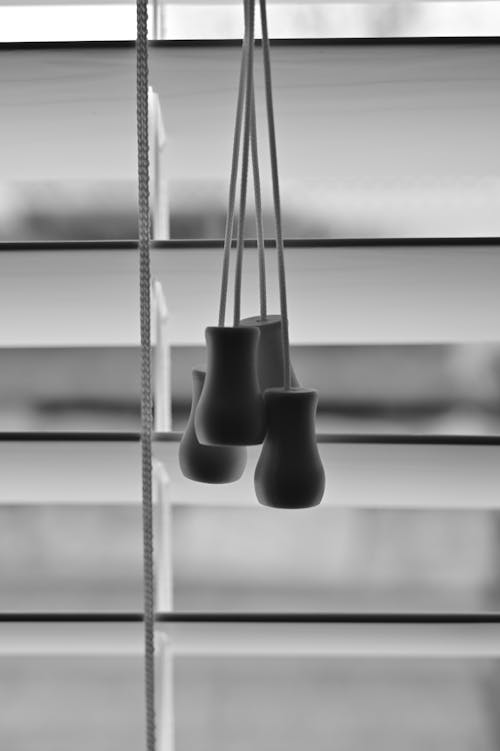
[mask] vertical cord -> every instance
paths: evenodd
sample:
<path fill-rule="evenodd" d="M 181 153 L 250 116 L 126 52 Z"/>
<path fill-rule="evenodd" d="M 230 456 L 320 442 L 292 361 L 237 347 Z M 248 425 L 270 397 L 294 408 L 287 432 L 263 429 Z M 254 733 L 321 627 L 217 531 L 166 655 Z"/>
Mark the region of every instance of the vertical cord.
<path fill-rule="evenodd" d="M 273 102 L 271 73 L 270 50 L 267 21 L 266 0 L 260 0 L 265 86 L 271 165 L 277 248 L 282 332 L 282 339 L 284 378 L 284 386 L 285 390 L 291 389 L 291 375 L 287 303 L 285 268 L 280 196 Z"/>
<path fill-rule="evenodd" d="M 155 621 L 154 606 L 152 469 L 152 426 L 151 329 L 150 223 L 149 196 L 148 92 L 148 0 L 136 0 L 137 21 L 136 64 L 137 125 L 139 222 L 140 308 L 141 374 L 141 432 L 142 488 L 144 605 L 144 617 L 146 740 L 147 751 L 156 751 L 154 653 L 154 625 Z"/>
<path fill-rule="evenodd" d="M 243 104 L 245 88 L 248 42 L 245 29 L 245 37 L 243 42 L 237 103 L 233 144 L 228 206 L 225 231 L 224 248 L 218 326 L 224 326 L 226 308 L 231 242 L 233 233 L 235 206 L 236 188 L 243 112 Z"/>
<path fill-rule="evenodd" d="M 252 85 L 251 96 L 251 141 L 253 173 L 256 219 L 256 226 L 258 250 L 259 276 L 260 298 L 260 319 L 264 321 L 267 319 L 267 303 L 266 284 L 265 253 L 263 223 L 263 216 L 258 155 L 257 127 L 256 120 L 255 95 L 254 85 Z"/>
<path fill-rule="evenodd" d="M 247 54 L 246 69 L 245 101 L 242 162 L 237 245 L 235 277 L 234 313 L 233 326 L 239 326 L 241 307 L 241 287 L 246 207 L 250 138 L 252 105 L 253 73 L 254 29 L 254 20 L 255 0 L 246 0 L 247 11 L 245 15 L 246 21 Z"/>

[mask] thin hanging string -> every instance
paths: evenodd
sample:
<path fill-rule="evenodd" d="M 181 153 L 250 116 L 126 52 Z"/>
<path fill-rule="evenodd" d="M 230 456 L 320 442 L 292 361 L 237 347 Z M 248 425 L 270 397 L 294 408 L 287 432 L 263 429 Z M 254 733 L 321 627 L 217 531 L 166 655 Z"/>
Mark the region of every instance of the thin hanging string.
<path fill-rule="evenodd" d="M 233 325 L 238 326 L 240 321 L 241 307 L 241 288 L 245 224 L 246 204 L 248 176 L 249 155 L 252 106 L 254 34 L 254 20 L 255 0 L 246 0 L 247 11 L 245 15 L 246 25 L 246 36 L 247 40 L 246 61 L 245 104 L 244 112 L 243 141 L 240 194 L 238 225 L 237 248 L 235 276 L 234 315 Z"/>
<path fill-rule="evenodd" d="M 137 17 L 136 64 L 138 178 L 139 214 L 138 239 L 140 274 L 140 330 L 141 352 L 141 443 L 142 465 L 142 493 L 144 592 L 144 617 L 146 740 L 147 751 L 155 751 L 156 745 L 154 655 L 154 626 L 155 622 L 154 605 L 153 531 L 152 474 L 152 437 L 153 429 L 151 364 L 151 319 L 150 227 L 149 191 L 148 94 L 148 0 L 137 0 Z"/>
<path fill-rule="evenodd" d="M 276 231 L 281 318 L 283 359 L 284 371 L 284 388 L 288 391 L 291 387 L 291 376 L 288 317 L 284 251 L 279 182 L 273 102 L 269 38 L 268 33 L 266 0 L 260 0 L 265 88 L 271 164 L 274 210 Z"/>
<path fill-rule="evenodd" d="M 243 41 L 235 123 L 233 145 L 227 216 L 226 220 L 222 274 L 218 326 L 224 326 L 227 298 L 231 242 L 233 234 L 237 177 L 241 136 L 246 74 L 248 42 L 245 22 L 245 36 Z"/>
<path fill-rule="evenodd" d="M 256 219 L 256 226 L 258 249 L 259 277 L 260 295 L 260 320 L 267 320 L 267 305 L 266 282 L 265 257 L 263 222 L 263 216 L 259 167 L 255 99 L 255 92 L 254 85 L 252 85 L 251 96 L 251 142 L 253 173 L 255 203 Z"/>

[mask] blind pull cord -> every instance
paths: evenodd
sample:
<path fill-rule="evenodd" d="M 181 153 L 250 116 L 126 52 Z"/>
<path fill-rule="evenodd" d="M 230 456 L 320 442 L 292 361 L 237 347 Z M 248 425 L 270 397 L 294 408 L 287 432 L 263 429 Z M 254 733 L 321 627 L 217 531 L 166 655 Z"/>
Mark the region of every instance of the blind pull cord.
<path fill-rule="evenodd" d="M 144 650 L 146 733 L 146 751 L 156 751 L 154 644 L 155 611 L 154 596 L 152 452 L 153 418 L 152 391 L 151 315 L 150 225 L 149 190 L 148 95 L 148 0 L 136 0 L 137 33 L 136 46 L 136 87 L 138 175 L 138 227 L 140 315 L 141 373 L 141 451 L 143 551 L 144 609 Z"/>
<path fill-rule="evenodd" d="M 259 278 L 260 318 L 264 322 L 267 318 L 267 301 L 263 215 L 259 163 L 257 129 L 254 76 L 255 10 L 255 0 L 247 0 L 245 17 L 247 34 L 250 53 L 247 59 L 247 68 L 245 99 L 245 123 L 243 161 L 242 169 L 239 226 L 237 249 L 237 261 L 235 279 L 235 302 L 234 325 L 238 325 L 240 320 L 241 304 L 241 292 L 244 244 L 244 229 L 246 210 L 246 203 L 248 176 L 248 153 L 250 148 L 252 161 L 258 255 Z"/>
<path fill-rule="evenodd" d="M 267 313 L 265 270 L 265 255 L 263 238 L 262 215 L 255 106 L 254 79 L 253 69 L 254 63 L 255 0 L 245 0 L 245 36 L 247 48 L 245 76 L 243 149 L 235 283 L 234 314 L 234 326 L 239 325 L 241 306 L 241 291 L 245 217 L 248 171 L 248 151 L 251 144 L 254 171 L 254 179 L 258 243 L 259 247 L 259 266 L 261 317 L 265 320 Z M 260 0 L 266 107 L 269 143 L 278 265 L 283 361 L 283 378 L 285 391 L 292 388 L 291 377 L 288 313 L 282 220 L 273 100 L 272 81 L 266 0 Z"/>
<path fill-rule="evenodd" d="M 276 238 L 278 265 L 282 342 L 284 374 L 284 390 L 291 390 L 291 370 L 290 355 L 286 281 L 283 237 L 279 181 L 275 127 L 270 55 L 270 48 L 267 19 L 266 0 L 260 0 L 261 21 L 266 103 L 270 153 Z"/>
<path fill-rule="evenodd" d="M 258 147 L 254 85 L 252 85 L 251 120 L 251 141 L 253 173 L 256 219 L 256 226 L 258 250 L 259 274 L 260 296 L 260 317 L 263 322 L 267 319 L 267 304 L 265 254 L 264 229 L 263 226 L 263 215 L 259 166 Z"/>
<path fill-rule="evenodd" d="M 241 60 L 240 73 L 233 142 L 232 157 L 227 215 L 226 220 L 222 275 L 218 326 L 224 327 L 227 299 L 230 255 L 231 244 L 233 233 L 237 179 L 241 136 L 247 62 L 248 39 L 245 31 L 245 37 L 243 42 Z"/>
<path fill-rule="evenodd" d="M 259 271 L 260 305 L 260 316 L 262 320 L 267 320 L 267 302 L 263 219 L 259 166 L 258 146 L 253 77 L 254 19 L 255 0 L 244 0 L 245 31 L 242 52 L 235 123 L 227 216 L 226 221 L 219 315 L 219 326 L 224 326 L 227 298 L 231 242 L 233 237 L 237 181 L 242 133 L 244 127 L 242 167 L 238 221 L 237 260 L 235 279 L 235 325 L 238 325 L 240 317 L 242 266 L 248 173 L 249 150 L 251 149 L 254 187 Z M 250 101 L 247 95 L 250 91 Z"/>
<path fill-rule="evenodd" d="M 247 40 L 247 46 L 244 109 L 243 142 L 238 227 L 235 276 L 234 315 L 233 325 L 238 326 L 240 321 L 241 305 L 241 291 L 245 224 L 249 158 L 251 126 L 252 122 L 253 82 L 254 36 L 255 10 L 255 0 L 246 0 L 245 25 L 245 36 Z"/>

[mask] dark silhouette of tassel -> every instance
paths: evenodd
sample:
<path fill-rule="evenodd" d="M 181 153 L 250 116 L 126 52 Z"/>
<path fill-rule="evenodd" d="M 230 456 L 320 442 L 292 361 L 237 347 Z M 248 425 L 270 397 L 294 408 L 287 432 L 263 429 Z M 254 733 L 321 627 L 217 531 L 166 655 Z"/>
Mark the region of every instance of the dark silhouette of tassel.
<path fill-rule="evenodd" d="M 208 445 L 226 445 L 235 446 L 262 444 L 266 431 L 263 400 L 259 386 L 257 372 L 257 351 L 259 336 L 258 328 L 251 327 L 213 327 L 206 328 L 207 356 L 207 369 L 205 382 L 195 414 L 195 430 L 200 443 Z"/>
<path fill-rule="evenodd" d="M 188 422 L 179 446 L 179 461 L 182 473 L 189 479 L 199 482 L 217 484 L 236 482 L 241 476 L 246 464 L 246 451 L 245 447 L 221 446 L 208 446 L 200 444 L 196 435 L 194 423 L 195 412 L 202 390 L 205 378 L 205 371 L 199 367 L 192 370 L 193 390 L 191 410 Z"/>
<path fill-rule="evenodd" d="M 255 471 L 255 492 L 260 503 L 267 506 L 284 509 L 296 509 L 313 507 L 320 503 L 325 489 L 325 474 L 316 443 L 315 426 L 315 415 L 318 398 L 316 390 L 302 388 L 289 390 L 274 388 L 266 391 L 264 395 L 267 423 L 267 433 Z"/>
<path fill-rule="evenodd" d="M 257 366 L 260 388 L 262 393 L 269 388 L 282 386 L 284 381 L 284 373 L 282 343 L 282 326 L 281 315 L 269 315 L 263 320 L 259 316 L 242 319 L 239 325 L 257 327 L 260 332 L 257 360 Z M 292 368 L 290 374 L 291 387 L 298 387 L 299 383 Z"/>

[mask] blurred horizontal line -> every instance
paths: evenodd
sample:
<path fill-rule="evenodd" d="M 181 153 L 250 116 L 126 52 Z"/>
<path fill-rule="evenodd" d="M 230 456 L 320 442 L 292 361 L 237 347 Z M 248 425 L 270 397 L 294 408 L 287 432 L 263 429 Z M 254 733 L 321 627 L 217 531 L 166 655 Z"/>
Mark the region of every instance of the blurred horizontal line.
<path fill-rule="evenodd" d="M 143 621 L 143 614 L 139 612 L 109 612 L 105 613 L 95 612 L 73 612 L 69 613 L 53 612 L 13 612 L 9 613 L 0 613 L 0 623 L 106 623 L 135 623 Z"/>
<path fill-rule="evenodd" d="M 290 623 L 305 624 L 309 623 L 342 624 L 348 623 L 359 624 L 477 624 L 500 623 L 500 611 L 480 612 L 363 612 L 313 613 L 278 612 L 239 612 L 235 613 L 215 612 L 161 612 L 156 614 L 156 622 L 161 623 L 264 623 Z M 139 623 L 143 621 L 142 612 L 18 612 L 0 613 L 0 623 Z"/>
<path fill-rule="evenodd" d="M 165 637 L 157 642 L 158 657 L 274 657 L 344 658 L 349 657 L 378 658 L 500 658 L 500 630 L 497 622 L 382 622 L 354 621 L 318 622 L 272 621 L 227 621 L 190 621 L 157 623 L 156 633 Z M 138 622 L 94 621 L 52 622 L 0 622 L 0 655 L 11 658 L 15 656 L 99 656 L 142 657 L 144 649 L 143 626 Z"/>
<path fill-rule="evenodd" d="M 323 433 L 318 433 L 316 437 L 318 443 L 331 444 L 380 444 L 403 445 L 476 445 L 496 446 L 500 444 L 500 436 L 496 435 L 481 436 L 475 435 L 424 435 L 416 434 L 412 435 L 388 434 Z M 160 442 L 179 442 L 183 433 L 173 432 L 171 433 L 156 433 L 153 440 Z"/>
<path fill-rule="evenodd" d="M 140 439 L 140 434 L 135 432 L 73 432 L 60 431 L 50 432 L 39 431 L 27 432 L 10 432 L 0 432 L 0 442 L 56 442 L 60 441 L 67 442 L 115 442 L 119 443 L 126 442 L 132 442 L 137 443 Z"/>
<path fill-rule="evenodd" d="M 371 37 L 367 36 L 351 37 L 311 37 L 289 38 L 271 38 L 272 47 L 309 46 L 412 46 L 460 44 L 466 45 L 473 44 L 497 44 L 500 40 L 500 35 L 485 36 L 406 36 L 402 35 L 389 37 Z M 150 46 L 155 47 L 241 47 L 241 39 L 177 39 L 173 40 L 150 40 Z M 257 38 L 255 41 L 258 48 L 262 45 L 261 39 Z"/>
<path fill-rule="evenodd" d="M 308 46 L 412 46 L 440 45 L 484 45 L 497 44 L 500 40 L 500 36 L 417 36 L 413 37 L 399 36 L 392 37 L 345 37 L 276 38 L 271 40 L 273 47 Z M 90 40 L 33 42 L 6 42 L 0 43 L 0 50 L 60 49 L 135 48 L 135 39 L 101 41 Z M 168 48 L 182 47 L 193 48 L 212 48 L 235 47 L 241 46 L 241 39 L 169 39 L 165 40 L 150 40 L 149 47 Z M 261 40 L 256 40 L 257 47 L 261 45 Z"/>
<path fill-rule="evenodd" d="M 449 435 L 391 434 L 317 433 L 317 443 L 332 444 L 378 444 L 401 445 L 452 445 L 496 446 L 500 445 L 500 435 Z M 140 441 L 141 435 L 135 432 L 94 432 L 36 431 L 32 432 L 24 431 L 7 432 L 0 432 L 0 442 L 99 442 L 136 443 Z M 174 443 L 179 442 L 182 436 L 182 432 L 154 433 L 154 441 Z"/>
<path fill-rule="evenodd" d="M 220 613 L 184 612 L 158 613 L 156 618 L 158 622 L 227 623 L 322 623 L 411 624 L 425 624 L 454 623 L 458 624 L 489 623 L 500 623 L 500 612 L 486 611 L 488 612 L 408 612 L 403 613 L 393 612 L 349 612 L 327 613 L 295 613 L 291 612 L 267 613 Z"/>
<path fill-rule="evenodd" d="M 483 247 L 500 246 L 500 237 L 447 237 L 397 238 L 393 237 L 361 238 L 336 238 L 288 239 L 284 241 L 285 247 L 295 248 L 390 247 L 437 247 L 457 247 L 478 246 Z M 0 242 L 0 252 L 43 251 L 67 251 L 98 250 L 137 251 L 138 245 L 137 240 L 93 240 L 87 241 Z M 151 242 L 151 250 L 208 249 L 223 249 L 223 240 L 174 239 Z M 245 240 L 245 247 L 253 248 L 257 246 L 256 240 Z M 272 249 L 276 246 L 275 240 L 266 240 L 265 246 Z M 236 249 L 236 240 L 231 246 Z"/>

